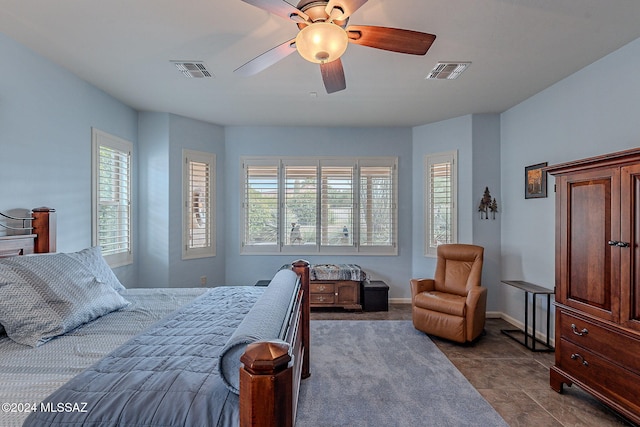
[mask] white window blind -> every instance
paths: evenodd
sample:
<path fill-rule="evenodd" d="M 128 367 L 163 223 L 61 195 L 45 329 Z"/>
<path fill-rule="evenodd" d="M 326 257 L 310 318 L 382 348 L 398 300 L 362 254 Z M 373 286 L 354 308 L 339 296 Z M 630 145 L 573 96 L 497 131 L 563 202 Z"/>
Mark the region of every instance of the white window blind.
<path fill-rule="evenodd" d="M 215 155 L 196 151 L 184 150 L 183 189 L 184 223 L 182 259 L 197 258 L 215 256 L 215 219 L 214 215 Z"/>
<path fill-rule="evenodd" d="M 284 214 L 284 227 L 289 227 L 289 232 L 285 234 L 284 239 L 285 245 L 315 245 L 317 238 L 316 228 L 317 218 L 317 166 L 299 166 L 291 164 L 283 164 L 284 176 L 284 205 L 285 209 Z"/>
<path fill-rule="evenodd" d="M 395 165 L 390 166 L 360 166 L 360 247 L 391 246 L 395 246 L 395 238 L 397 226 L 396 218 L 395 189 Z"/>
<path fill-rule="evenodd" d="M 131 163 L 132 143 L 103 132 L 93 129 L 92 133 L 93 145 L 93 182 L 94 186 L 93 195 L 93 244 L 101 246 L 103 255 L 111 267 L 132 263 L 131 196 Z"/>
<path fill-rule="evenodd" d="M 433 155 L 428 155 L 425 162 L 426 188 L 426 228 L 427 232 L 425 250 L 425 255 L 435 255 L 437 245 L 457 242 L 457 217 L 456 200 L 457 196 L 456 177 L 456 152 L 449 152 Z"/>
<path fill-rule="evenodd" d="M 276 247 L 279 242 L 279 211 L 278 207 L 279 197 L 279 164 L 250 164 L 244 163 L 244 200 L 243 205 L 244 219 L 243 246 L 249 246 L 259 250 L 269 250 L 269 247 Z"/>
<path fill-rule="evenodd" d="M 397 226 L 396 175 L 397 158 L 332 158 L 311 157 L 307 158 L 243 158 L 243 188 L 242 253 L 288 253 L 311 254 L 315 253 L 346 254 L 367 253 L 381 255 L 397 254 L 396 241 Z"/>
<path fill-rule="evenodd" d="M 322 246 L 353 246 L 354 213 L 354 166 L 322 166 L 321 171 L 321 242 Z"/>

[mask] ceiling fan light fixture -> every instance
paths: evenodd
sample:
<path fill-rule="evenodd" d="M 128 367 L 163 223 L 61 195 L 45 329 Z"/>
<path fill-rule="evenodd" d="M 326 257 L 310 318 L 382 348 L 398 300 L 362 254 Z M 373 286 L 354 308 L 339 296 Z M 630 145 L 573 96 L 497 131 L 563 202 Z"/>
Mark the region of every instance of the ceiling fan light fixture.
<path fill-rule="evenodd" d="M 348 45 L 348 36 L 345 30 L 336 24 L 325 22 L 316 22 L 303 28 L 298 34 L 296 38 L 296 47 L 301 56 L 308 61 L 315 63 L 328 63 L 340 58 L 345 51 Z"/>

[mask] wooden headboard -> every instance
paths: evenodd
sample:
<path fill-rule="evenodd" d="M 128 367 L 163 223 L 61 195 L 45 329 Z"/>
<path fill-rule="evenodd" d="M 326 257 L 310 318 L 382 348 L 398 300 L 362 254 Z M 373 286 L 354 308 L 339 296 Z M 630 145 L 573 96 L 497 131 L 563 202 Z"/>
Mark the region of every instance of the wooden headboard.
<path fill-rule="evenodd" d="M 19 234 L 4 236 L 0 236 L 0 257 L 4 257 L 37 253 L 56 252 L 56 214 L 55 209 L 46 207 L 35 208 L 31 212 L 31 216 L 27 218 L 17 218 L 4 214 L 2 216 L 10 219 L 23 221 L 23 227 L 15 227 L 3 226 L 11 231 L 26 232 L 31 232 L 28 234 Z"/>

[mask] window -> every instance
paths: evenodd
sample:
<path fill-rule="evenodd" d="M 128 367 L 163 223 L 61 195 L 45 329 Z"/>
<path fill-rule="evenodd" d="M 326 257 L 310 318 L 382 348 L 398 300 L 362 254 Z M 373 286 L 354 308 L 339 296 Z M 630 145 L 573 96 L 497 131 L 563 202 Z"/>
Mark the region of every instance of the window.
<path fill-rule="evenodd" d="M 183 220 L 183 243 L 182 258 L 187 259 L 209 257 L 215 256 L 215 220 L 214 216 L 215 160 L 215 154 L 187 150 L 183 150 L 183 205 L 184 209 Z"/>
<path fill-rule="evenodd" d="M 355 198 L 356 190 L 354 183 L 355 166 L 338 166 L 322 165 L 320 169 L 321 185 L 321 204 L 320 227 L 321 245 L 326 248 L 335 247 L 346 247 L 353 246 Z"/>
<path fill-rule="evenodd" d="M 277 165 L 268 165 L 255 164 L 246 166 L 245 173 L 244 224 L 244 233 L 243 245 L 259 251 L 273 251 L 280 243 L 278 229 L 279 169 Z"/>
<path fill-rule="evenodd" d="M 394 186 L 395 179 L 393 166 L 361 166 L 360 171 L 360 246 L 372 247 L 389 245 L 393 242 L 396 234 L 396 212 L 394 195 L 395 191 Z"/>
<path fill-rule="evenodd" d="M 426 209 L 425 217 L 426 223 L 425 255 L 435 255 L 437 246 L 441 244 L 457 242 L 457 210 L 456 203 L 457 195 L 456 168 L 457 152 L 450 152 L 431 155 L 427 155 L 425 159 Z"/>
<path fill-rule="evenodd" d="M 242 159 L 243 183 L 242 228 L 243 232 L 242 253 L 295 253 L 360 254 L 397 255 L 396 234 L 397 204 L 396 200 L 397 158 L 312 158 L 246 158 Z"/>
<path fill-rule="evenodd" d="M 93 188 L 92 195 L 93 201 L 92 206 L 93 214 L 92 226 L 93 244 L 101 246 L 103 256 L 111 267 L 115 267 L 132 263 L 133 259 L 132 248 L 131 209 L 132 143 L 92 128 L 92 180 Z"/>

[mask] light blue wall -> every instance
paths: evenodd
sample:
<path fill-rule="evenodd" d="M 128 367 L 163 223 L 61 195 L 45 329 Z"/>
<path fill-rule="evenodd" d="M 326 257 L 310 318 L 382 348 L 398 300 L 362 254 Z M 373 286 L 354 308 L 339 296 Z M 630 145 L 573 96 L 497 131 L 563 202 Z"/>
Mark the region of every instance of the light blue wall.
<path fill-rule="evenodd" d="M 640 84 L 636 73 L 632 72 L 640 66 L 640 38 L 505 112 L 501 116 L 501 182 L 503 206 L 502 219 L 502 274 L 503 278 L 522 279 L 552 289 L 554 285 L 555 211 L 554 180 L 551 176 L 548 183 L 548 199 L 524 199 L 524 167 L 546 161 L 553 164 L 640 146 Z M 523 322 L 523 307 L 522 294 L 510 289 L 505 289 L 503 311 Z"/>
<path fill-rule="evenodd" d="M 2 61 L 0 68 L 0 211 L 22 208 L 29 209 L 43 205 L 56 208 L 58 220 L 58 251 L 74 251 L 91 245 L 91 128 L 93 127 L 133 142 L 135 147 L 137 139 L 137 112 L 80 79 L 67 70 L 54 64 L 0 33 L 0 57 Z M 134 267 L 123 267 L 117 272 L 124 282 L 135 281 L 136 272 Z M 134 147 L 134 160 L 137 155 Z"/>
<path fill-rule="evenodd" d="M 313 263 L 333 263 L 346 262 L 357 263 L 375 279 L 384 280 L 390 285 L 390 298 L 406 298 L 410 296 L 408 284 L 411 268 L 411 232 L 412 184 L 411 176 L 412 134 L 410 128 L 326 128 L 304 127 L 226 127 L 226 194 L 225 198 L 227 223 L 226 276 L 228 284 L 253 284 L 256 280 L 272 277 L 277 267 L 292 261 L 291 256 L 260 256 L 240 255 L 240 184 L 241 180 L 240 163 L 241 156 L 341 156 L 398 156 L 399 198 L 399 243 L 398 256 L 387 257 L 359 256 L 346 257 L 314 256 L 304 257 Z"/>
<path fill-rule="evenodd" d="M 128 286 L 143 287 L 155 287 L 168 286 L 169 270 L 169 175 L 169 134 L 170 118 L 168 113 L 142 112 L 139 115 L 139 136 L 138 140 L 139 152 L 137 166 L 139 178 L 139 195 L 136 201 L 138 208 L 140 220 L 136 226 L 139 251 L 135 254 L 135 261 L 138 268 L 138 280 Z"/>
<path fill-rule="evenodd" d="M 221 198 L 224 194 L 224 129 L 220 126 L 167 113 L 141 112 L 139 116 L 139 146 L 140 158 L 138 164 L 140 178 L 138 203 L 140 215 L 138 230 L 140 252 L 137 257 L 139 268 L 139 279 L 132 287 L 201 287 L 201 276 L 207 277 L 207 286 L 224 285 L 225 267 L 225 236 L 224 203 Z M 216 257 L 182 260 L 182 194 L 183 148 L 216 154 L 216 194 L 220 196 L 216 205 Z"/>
<path fill-rule="evenodd" d="M 458 241 L 462 243 L 472 243 L 472 232 L 471 221 L 473 213 L 472 192 L 472 164 L 473 160 L 472 147 L 472 116 L 470 115 L 413 128 L 412 175 L 414 189 L 412 207 L 413 214 L 412 227 L 413 240 L 412 245 L 412 262 L 411 277 L 432 277 L 435 270 L 435 257 L 425 257 L 425 197 L 426 191 L 425 187 L 424 164 L 426 155 L 452 151 L 457 151 L 458 165 Z"/>
<path fill-rule="evenodd" d="M 483 284 L 488 290 L 487 311 L 501 311 L 502 303 L 502 291 L 500 282 L 501 266 L 501 234 L 502 204 L 500 178 L 500 116 L 496 114 L 483 114 L 472 116 L 473 188 L 471 212 L 473 212 L 472 220 L 473 234 L 472 242 L 484 247 L 483 278 Z M 491 195 L 496 201 L 498 205 L 498 212 L 494 215 L 490 213 L 490 219 L 482 219 L 477 208 L 486 188 L 489 189 Z"/>
<path fill-rule="evenodd" d="M 483 285 L 488 288 L 488 300 L 487 307 L 489 311 L 499 311 L 501 298 L 499 289 L 500 255 L 500 214 L 496 215 L 496 220 L 480 220 L 477 207 L 483 195 L 485 187 L 489 187 L 491 194 L 500 200 L 500 119 L 498 115 L 470 115 L 413 128 L 413 153 L 412 174 L 413 178 L 412 261 L 411 277 L 433 277 L 437 258 L 425 255 L 425 172 L 424 168 L 425 156 L 443 152 L 458 151 L 458 195 L 457 199 L 458 223 L 458 242 L 477 244 L 485 248 L 483 271 Z"/>
<path fill-rule="evenodd" d="M 170 273 L 167 281 L 171 286 L 188 287 L 195 287 L 200 286 L 200 278 L 205 275 L 207 279 L 207 286 L 216 286 L 225 284 L 225 262 L 226 222 L 224 214 L 225 203 L 224 198 L 226 181 L 224 163 L 225 154 L 224 131 L 223 127 L 175 115 L 170 115 L 169 182 L 169 234 L 169 265 Z M 183 149 L 187 149 L 216 154 L 216 208 L 215 212 L 216 228 L 216 257 L 182 260 L 181 242 L 182 234 L 182 193 Z"/>

